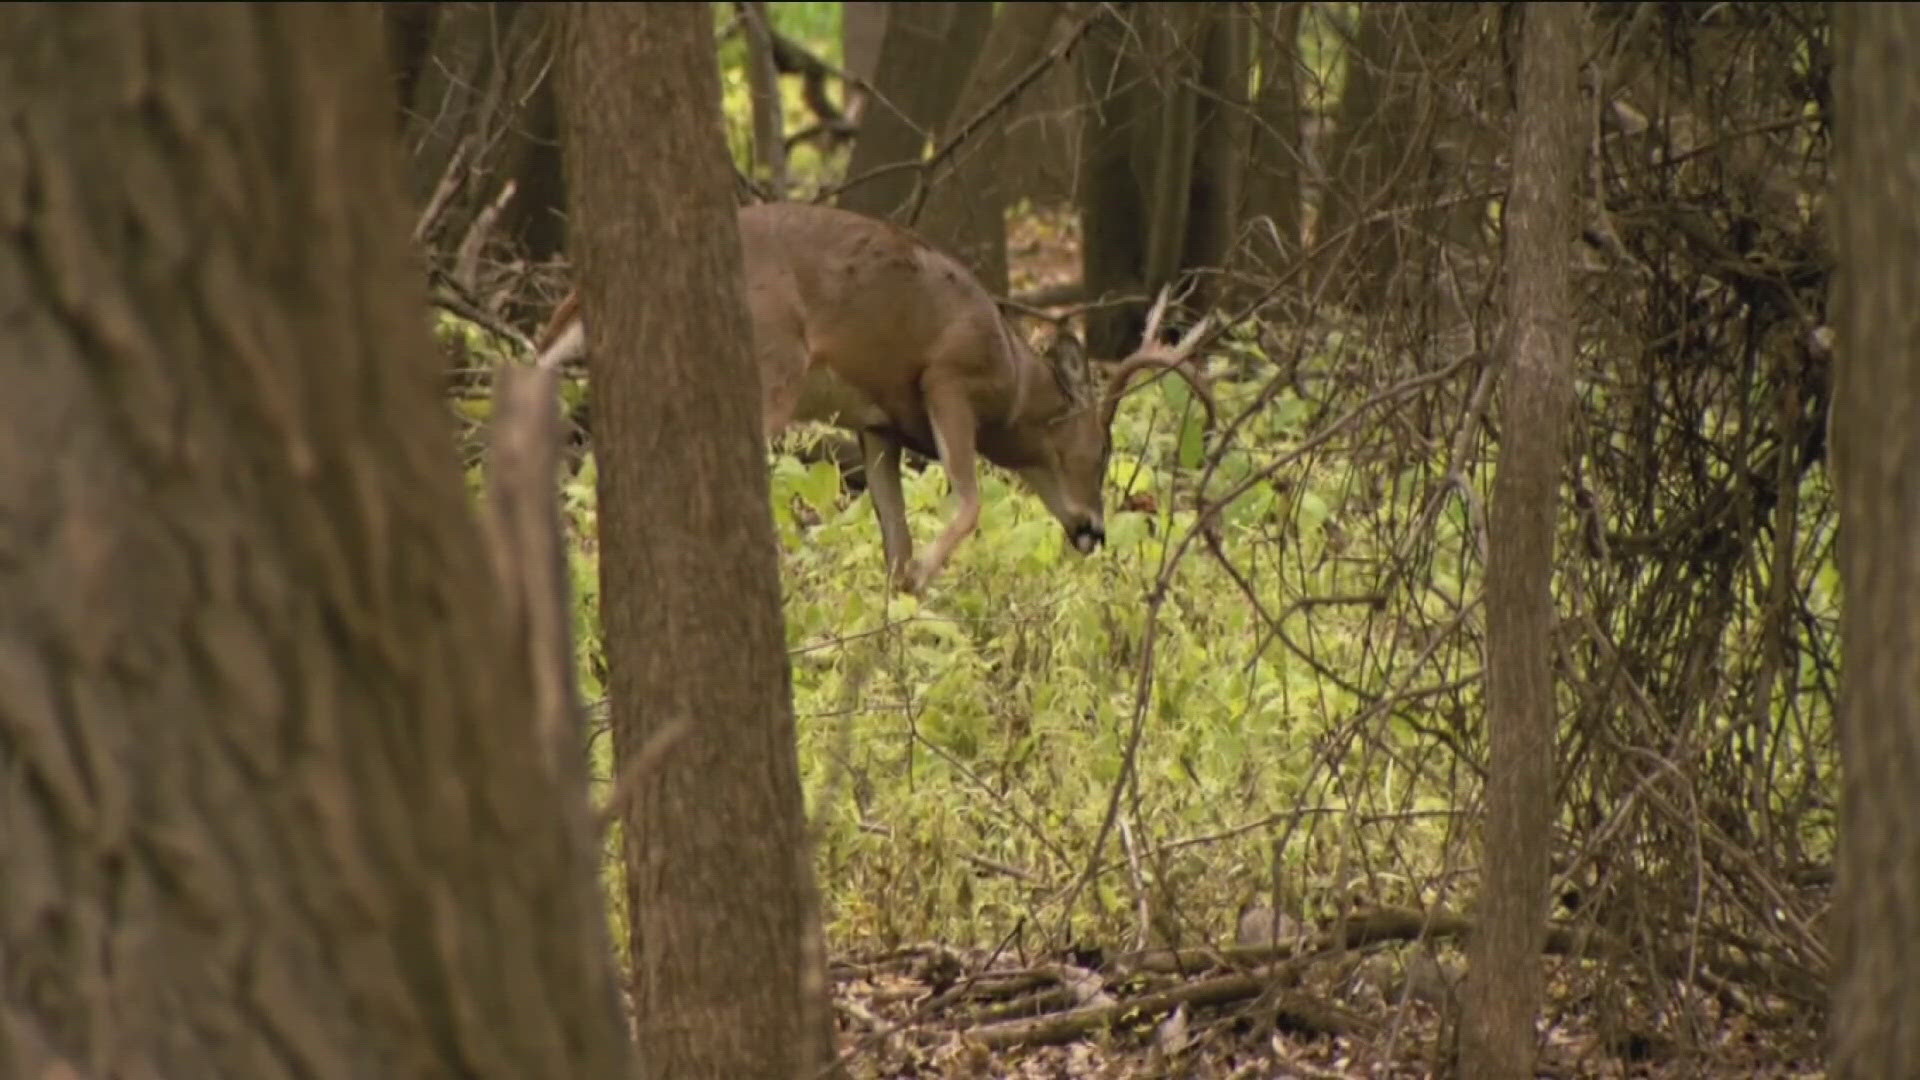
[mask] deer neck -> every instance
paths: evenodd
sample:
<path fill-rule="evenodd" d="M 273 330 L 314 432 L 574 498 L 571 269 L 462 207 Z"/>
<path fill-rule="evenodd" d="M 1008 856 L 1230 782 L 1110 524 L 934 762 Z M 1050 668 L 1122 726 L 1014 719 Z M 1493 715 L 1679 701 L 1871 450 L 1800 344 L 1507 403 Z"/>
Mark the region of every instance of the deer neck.
<path fill-rule="evenodd" d="M 1010 357 L 1015 376 L 1009 409 L 1001 422 L 982 424 L 979 441 L 980 452 L 996 465 L 1011 469 L 1029 468 L 1044 461 L 1044 440 L 1050 428 L 1074 409 L 1074 403 L 1062 389 L 1048 363 L 1029 349 L 1010 343 Z"/>

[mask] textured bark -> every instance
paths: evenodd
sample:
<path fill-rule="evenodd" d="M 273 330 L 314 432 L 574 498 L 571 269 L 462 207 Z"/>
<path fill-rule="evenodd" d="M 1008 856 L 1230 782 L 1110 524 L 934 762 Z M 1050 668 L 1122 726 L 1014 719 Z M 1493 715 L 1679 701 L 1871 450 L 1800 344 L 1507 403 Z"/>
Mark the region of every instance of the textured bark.
<path fill-rule="evenodd" d="M 811 887 L 755 366 L 752 362 L 729 166 L 723 146 L 710 10 L 706 4 L 571 5 L 563 84 L 567 158 L 582 301 L 599 343 L 590 360 L 599 487 L 602 596 L 616 762 L 631 790 L 623 817 L 634 1008 L 648 1074 L 673 1077 L 790 1077 L 815 1075 L 832 1053 Z"/>
<path fill-rule="evenodd" d="M 1552 670 L 1554 537 L 1565 426 L 1574 397 L 1569 244 L 1574 229 L 1573 196 L 1579 156 L 1577 77 L 1584 17 L 1583 5 L 1535 4 L 1526 6 L 1520 51 L 1511 189 L 1506 211 L 1505 316 L 1500 458 L 1491 501 L 1486 581 L 1488 770 L 1478 931 L 1470 946 L 1471 965 L 1462 1013 L 1459 1075 L 1491 1080 L 1531 1077 L 1535 1050 L 1535 1020 L 1542 992 L 1541 951 L 1545 938 L 1556 723 Z"/>
<path fill-rule="evenodd" d="M 1186 197 L 1189 205 L 1183 259 L 1184 267 L 1226 268 L 1236 240 L 1247 151 L 1249 98 L 1245 15 L 1238 5 L 1200 5 L 1199 86 L 1195 108 L 1195 157 Z M 1201 278 L 1193 303 L 1210 307 L 1221 300 L 1221 278 L 1211 275 Z"/>
<path fill-rule="evenodd" d="M 1258 3 L 1258 23 L 1252 35 L 1258 60 L 1259 78 L 1244 173 L 1242 218 L 1250 221 L 1260 216 L 1270 219 L 1275 229 L 1272 236 L 1255 229 L 1250 250 L 1256 258 L 1273 262 L 1295 258 L 1299 252 L 1302 211 L 1302 173 L 1301 110 L 1298 40 L 1304 2 Z"/>
<path fill-rule="evenodd" d="M 862 106 L 859 131 L 847 171 L 848 185 L 837 202 L 841 207 L 879 218 L 891 218 L 909 203 L 922 174 L 915 166 L 924 156 L 929 142 L 947 121 L 980 50 L 992 18 L 991 6 L 974 3 L 925 2 L 890 4 L 872 82 L 877 94 Z"/>
<path fill-rule="evenodd" d="M 1134 171 L 1134 145 L 1151 119 L 1149 87 L 1137 58 L 1130 55 L 1125 20 L 1136 17 L 1139 4 L 1114 3 L 1117 18 L 1105 19 L 1091 28 L 1079 48 L 1085 115 L 1082 128 L 1079 203 L 1082 227 L 1081 268 L 1086 300 L 1142 294 L 1147 232 L 1142 226 L 1147 214 L 1146 194 Z M 1087 350 L 1096 357 L 1123 356 L 1144 321 L 1144 304 L 1099 306 L 1086 312 Z"/>
<path fill-rule="evenodd" d="M 1183 265 L 1191 211 L 1190 189 L 1196 166 L 1199 48 L 1209 12 L 1204 5 L 1156 2 L 1139 5 L 1140 17 L 1135 21 L 1147 55 L 1145 61 L 1156 80 L 1150 142 L 1134 147 L 1135 169 L 1146 188 L 1147 238 L 1142 280 L 1149 293 L 1174 278 Z"/>
<path fill-rule="evenodd" d="M 842 50 L 844 69 L 853 76 L 870 80 L 877 69 L 879 55 L 885 32 L 887 12 L 890 5 L 882 0 L 848 0 L 842 7 Z"/>
<path fill-rule="evenodd" d="M 415 79 L 406 142 L 411 161 L 410 180 L 416 207 L 426 205 L 457 155 L 462 153 L 462 182 L 426 239 L 441 253 L 456 250 L 509 181 L 515 190 L 490 225 L 493 234 L 519 245 L 536 261 L 556 255 L 565 245 L 563 190 L 550 71 L 553 24 L 548 4 L 457 2 L 440 4 L 427 63 Z"/>
<path fill-rule="evenodd" d="M 1316 231 L 1321 250 L 1317 275 L 1327 296 L 1366 310 L 1380 310 L 1392 299 L 1424 296 L 1422 281 L 1436 237 L 1443 233 L 1449 216 L 1433 207 L 1443 194 L 1450 194 L 1451 171 L 1441 157 L 1440 77 L 1452 63 L 1454 41 L 1479 13 L 1474 4 L 1367 2 L 1359 5 L 1358 22 L 1328 153 L 1328 178 Z M 1448 129 L 1449 138 L 1464 138 L 1464 132 Z"/>
<path fill-rule="evenodd" d="M 393 2 L 382 3 L 399 112 L 404 127 L 405 116 L 414 99 L 414 92 L 427 61 L 440 5 L 436 2 Z"/>
<path fill-rule="evenodd" d="M 1912 136 L 1920 122 L 1920 75 L 1910 51 L 1920 36 L 1920 10 L 1907 5 L 1835 5 L 1838 241 L 1840 256 L 1838 383 L 1832 424 L 1835 479 L 1841 515 L 1839 558 L 1843 584 L 1841 635 L 1844 652 L 1839 725 L 1842 775 L 1834 953 L 1832 1075 L 1837 1078 L 1920 1075 L 1920 984 L 1913 975 L 1920 966 L 1920 622 L 1915 621 L 1914 598 L 1920 595 L 1920 487 L 1920 306 L 1920 147 Z"/>
<path fill-rule="evenodd" d="M 1195 268 L 1223 266 L 1235 235 L 1245 148 L 1246 72 L 1241 14 L 1230 5 L 1148 3 L 1111 5 L 1114 17 L 1091 31 L 1081 49 L 1086 111 L 1081 146 L 1082 272 L 1085 293 L 1090 300 L 1132 295 L 1136 301 L 1097 308 L 1087 314 L 1088 349 L 1096 356 L 1121 356 L 1143 328 L 1146 296 Z M 1201 291 L 1200 304 L 1213 300 L 1211 284 Z"/>
<path fill-rule="evenodd" d="M 0 9 L 0 462 L 0 959 L 0 1075 L 11 1077 L 496 1077 L 621 1076 L 628 1058 L 585 817 L 583 761 L 553 761 L 531 720 L 536 698 L 519 630 L 503 604 L 454 458 L 406 235 L 378 9 L 369 5 L 20 5 Z"/>
<path fill-rule="evenodd" d="M 953 153 L 951 167 L 940 171 L 928 203 L 922 234 L 965 264 L 991 293 L 1004 296 L 1008 290 L 1006 215 L 1009 199 L 1005 155 L 1007 125 L 1018 105 L 1012 101 L 965 132 L 965 142 Z M 956 137 L 958 125 L 972 123 L 1043 57 L 1062 7 L 1056 3 L 1022 3 L 1002 6 L 951 116 L 945 137 Z"/>
<path fill-rule="evenodd" d="M 1011 204 L 1027 198 L 1036 206 L 1057 207 L 1071 205 L 1077 190 L 1081 131 L 1080 76 L 1076 59 L 1070 54 L 1036 80 L 1021 96 L 1006 130 L 1002 177 Z M 1052 44 L 1074 30 L 1075 19 L 1068 17 L 1056 22 Z M 1081 6 L 1067 3 L 1063 7 L 1076 10 Z"/>
<path fill-rule="evenodd" d="M 764 0 L 742 0 L 735 5 L 741 17 L 747 45 L 746 62 L 750 91 L 756 177 L 768 181 L 775 193 L 783 195 L 787 187 L 787 173 L 782 99 L 776 66 L 770 17 Z"/>

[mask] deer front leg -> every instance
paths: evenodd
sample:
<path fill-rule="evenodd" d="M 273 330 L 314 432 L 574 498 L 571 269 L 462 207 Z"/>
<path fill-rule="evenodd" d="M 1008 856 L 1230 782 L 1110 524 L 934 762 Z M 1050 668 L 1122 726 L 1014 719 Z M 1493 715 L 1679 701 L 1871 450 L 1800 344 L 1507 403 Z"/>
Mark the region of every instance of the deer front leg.
<path fill-rule="evenodd" d="M 972 405 L 960 387 L 942 382 L 926 389 L 926 406 L 937 449 L 957 503 L 955 516 L 916 566 L 909 587 L 912 592 L 921 593 L 939 571 L 957 546 L 976 528 L 980 511 L 976 472 L 976 424 Z"/>
<path fill-rule="evenodd" d="M 879 433 L 862 430 L 858 435 L 868 491 L 878 520 L 890 580 L 901 589 L 911 588 L 912 537 L 907 523 L 901 473 L 901 447 L 897 442 Z"/>

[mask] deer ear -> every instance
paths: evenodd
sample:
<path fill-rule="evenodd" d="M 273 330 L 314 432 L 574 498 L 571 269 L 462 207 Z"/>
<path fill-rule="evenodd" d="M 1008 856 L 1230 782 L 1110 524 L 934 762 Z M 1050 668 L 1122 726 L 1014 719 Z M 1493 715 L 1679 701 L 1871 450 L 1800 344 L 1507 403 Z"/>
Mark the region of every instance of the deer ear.
<path fill-rule="evenodd" d="M 1071 395 L 1077 397 L 1095 392 L 1092 376 L 1084 348 L 1079 339 L 1069 331 L 1062 329 L 1054 333 L 1045 348 L 1046 359 L 1063 387 L 1068 388 Z"/>

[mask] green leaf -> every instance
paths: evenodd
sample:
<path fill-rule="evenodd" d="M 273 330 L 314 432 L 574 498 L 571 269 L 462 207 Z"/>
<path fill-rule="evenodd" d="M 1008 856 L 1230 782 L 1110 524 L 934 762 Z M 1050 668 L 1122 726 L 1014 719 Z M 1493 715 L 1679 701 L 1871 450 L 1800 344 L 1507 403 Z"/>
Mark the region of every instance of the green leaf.
<path fill-rule="evenodd" d="M 1149 534 L 1151 523 L 1149 515 L 1133 512 L 1124 512 L 1112 516 L 1107 523 L 1107 545 L 1116 552 L 1130 551 L 1138 546 Z"/>
<path fill-rule="evenodd" d="M 804 502 L 823 517 L 835 510 L 841 491 L 841 475 L 837 466 L 830 462 L 820 461 L 808 466 L 796 482 L 796 490 Z"/>
<path fill-rule="evenodd" d="M 1055 528 L 1050 520 L 1030 519 L 1019 523 L 1006 532 L 1002 545 L 1007 553 L 1016 559 L 1024 561 L 1034 559 L 1039 553 L 1042 545 Z"/>
<path fill-rule="evenodd" d="M 1294 501 L 1295 520 L 1300 531 L 1304 533 L 1312 530 L 1323 524 L 1329 513 L 1329 508 L 1325 499 L 1311 489 L 1303 489 L 1298 492 Z"/>
<path fill-rule="evenodd" d="M 1184 379 L 1177 377 L 1161 379 L 1162 394 L 1173 416 L 1179 419 L 1180 427 L 1175 458 L 1181 468 L 1194 469 L 1203 459 L 1206 410 L 1194 400 L 1193 390 Z"/>
<path fill-rule="evenodd" d="M 1265 520 L 1271 515 L 1278 500 L 1278 494 L 1271 484 L 1261 480 L 1243 496 L 1233 501 L 1227 508 L 1227 520 L 1233 524 L 1256 524 Z"/>

